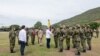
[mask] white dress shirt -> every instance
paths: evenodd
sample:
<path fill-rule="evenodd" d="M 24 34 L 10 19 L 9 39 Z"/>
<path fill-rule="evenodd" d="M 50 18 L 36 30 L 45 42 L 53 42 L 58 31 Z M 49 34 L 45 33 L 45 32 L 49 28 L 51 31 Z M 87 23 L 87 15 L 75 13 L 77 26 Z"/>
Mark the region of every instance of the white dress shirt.
<path fill-rule="evenodd" d="M 24 29 L 20 30 L 19 35 L 19 41 L 23 41 L 26 42 L 26 31 L 27 30 Z"/>
<path fill-rule="evenodd" d="M 48 28 L 46 31 L 46 38 L 51 38 L 52 33 Z"/>

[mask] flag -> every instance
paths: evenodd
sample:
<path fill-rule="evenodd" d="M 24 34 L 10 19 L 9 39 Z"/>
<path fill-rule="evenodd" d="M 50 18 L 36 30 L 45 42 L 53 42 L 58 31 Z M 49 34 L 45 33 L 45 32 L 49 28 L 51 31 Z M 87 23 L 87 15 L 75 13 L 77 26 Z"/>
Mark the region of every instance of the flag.
<path fill-rule="evenodd" d="M 48 27 L 52 26 L 51 25 L 49 18 L 48 21 Z"/>

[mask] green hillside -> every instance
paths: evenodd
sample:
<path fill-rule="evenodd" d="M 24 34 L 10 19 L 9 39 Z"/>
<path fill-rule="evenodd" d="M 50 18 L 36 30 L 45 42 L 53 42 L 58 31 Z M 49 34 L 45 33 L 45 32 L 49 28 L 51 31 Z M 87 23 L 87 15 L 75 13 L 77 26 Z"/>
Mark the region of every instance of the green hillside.
<path fill-rule="evenodd" d="M 80 24 L 84 24 L 89 23 L 94 21 L 98 21 L 99 20 L 100 22 L 100 7 L 96 8 L 95 8 L 87 11 L 81 14 L 76 16 L 62 21 L 55 24 L 55 25 L 60 24 L 66 24 L 71 25 Z"/>

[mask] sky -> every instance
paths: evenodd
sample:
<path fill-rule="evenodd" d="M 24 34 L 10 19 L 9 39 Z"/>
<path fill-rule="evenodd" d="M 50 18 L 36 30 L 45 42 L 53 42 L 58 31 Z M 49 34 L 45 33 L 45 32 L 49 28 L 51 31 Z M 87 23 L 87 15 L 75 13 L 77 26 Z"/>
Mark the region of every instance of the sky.
<path fill-rule="evenodd" d="M 100 0 L 0 0 L 0 26 L 4 25 L 8 26 L 12 24 L 14 24 L 25 25 L 29 27 L 34 26 L 34 25 L 37 21 L 41 21 L 43 23 L 41 24 L 47 25 L 48 19 L 52 20 L 51 21 L 51 24 L 53 24 L 65 19 L 67 19 L 82 13 L 90 9 L 97 8 L 95 7 L 100 7 Z"/>

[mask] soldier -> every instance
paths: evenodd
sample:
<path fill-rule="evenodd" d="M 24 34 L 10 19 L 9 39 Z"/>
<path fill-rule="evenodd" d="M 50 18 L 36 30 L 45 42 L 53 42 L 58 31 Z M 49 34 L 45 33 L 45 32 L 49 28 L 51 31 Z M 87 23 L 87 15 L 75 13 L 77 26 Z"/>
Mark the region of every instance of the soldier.
<path fill-rule="evenodd" d="M 57 29 L 53 28 L 54 40 L 55 44 L 55 48 L 58 48 L 58 37 L 57 33 L 59 32 L 59 28 L 55 28 Z"/>
<path fill-rule="evenodd" d="M 75 37 L 75 29 L 77 28 L 73 27 L 72 28 L 72 40 L 73 48 L 77 47 L 76 46 Z"/>
<path fill-rule="evenodd" d="M 29 30 L 30 29 L 26 28 L 27 39 L 26 40 L 26 46 L 28 46 L 29 34 Z"/>
<path fill-rule="evenodd" d="M 19 28 L 16 32 L 16 34 L 18 41 L 18 45 L 19 43 L 20 45 L 18 36 L 19 34 Z"/>
<path fill-rule="evenodd" d="M 10 52 L 13 53 L 14 53 L 15 42 L 16 36 L 15 28 L 13 27 L 11 27 L 11 29 L 9 33 L 10 46 Z"/>
<path fill-rule="evenodd" d="M 96 38 L 100 37 L 99 36 L 99 29 L 97 27 L 96 32 Z"/>
<path fill-rule="evenodd" d="M 33 27 L 31 34 L 31 42 L 33 46 L 35 43 L 35 37 L 36 33 L 34 28 Z"/>
<path fill-rule="evenodd" d="M 80 40 L 81 42 L 80 37 L 80 25 L 76 25 L 75 33 L 75 37 L 76 47 L 76 55 L 80 55 L 81 54 L 80 51 Z"/>
<path fill-rule="evenodd" d="M 89 49 L 87 50 L 91 50 L 91 44 L 92 34 L 93 32 L 89 25 L 87 25 L 86 30 L 86 34 L 87 44 Z"/>
<path fill-rule="evenodd" d="M 40 28 L 38 32 L 39 43 L 41 47 L 42 46 L 42 42 L 43 36 L 43 30 Z"/>
<path fill-rule="evenodd" d="M 85 26 L 83 24 L 80 29 L 80 36 L 81 40 L 82 52 L 86 52 L 86 41 L 85 30 Z"/>
<path fill-rule="evenodd" d="M 66 33 L 66 47 L 67 45 L 66 50 L 70 50 L 70 40 L 71 34 L 71 30 L 68 25 L 67 27 L 66 25 L 66 30 L 65 28 L 66 32 L 65 35 Z"/>
<path fill-rule="evenodd" d="M 65 35 L 64 31 L 66 31 L 62 28 L 64 27 L 60 27 L 60 29 L 58 30 L 60 30 L 57 35 L 58 35 L 59 41 L 59 52 L 63 52 L 63 42 Z"/>

